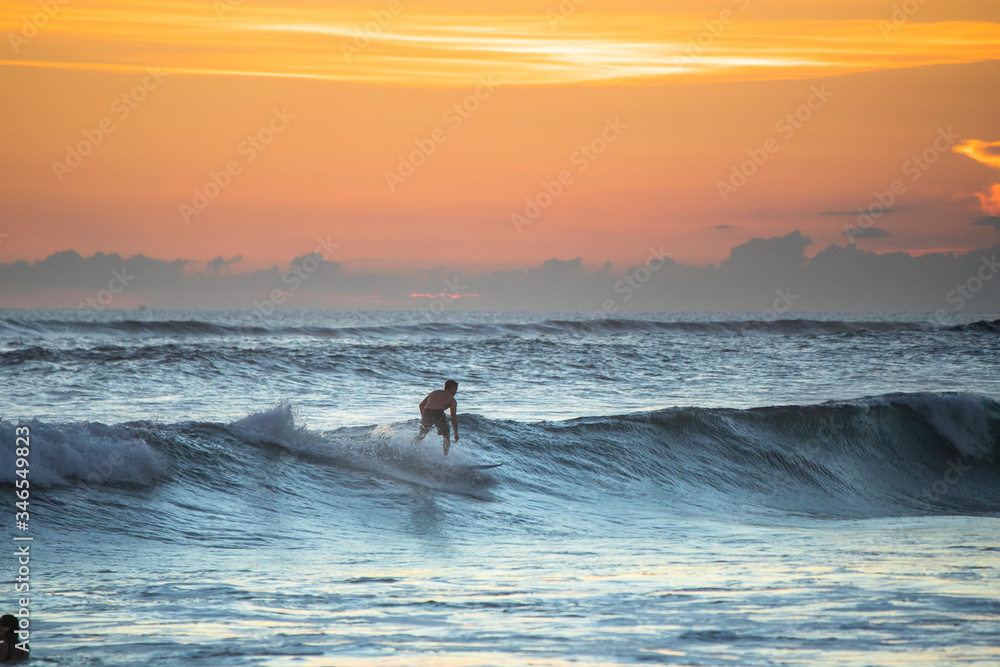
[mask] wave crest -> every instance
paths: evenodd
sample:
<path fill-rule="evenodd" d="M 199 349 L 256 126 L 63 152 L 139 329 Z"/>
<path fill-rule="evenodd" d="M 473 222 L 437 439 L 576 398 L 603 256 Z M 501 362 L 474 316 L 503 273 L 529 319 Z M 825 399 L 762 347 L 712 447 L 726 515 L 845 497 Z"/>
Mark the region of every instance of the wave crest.
<path fill-rule="evenodd" d="M 140 437 L 124 426 L 110 426 L 95 422 L 52 424 L 31 420 L 17 425 L 29 427 L 30 435 L 30 481 L 42 486 L 66 485 L 75 480 L 96 484 L 127 484 L 147 486 L 166 474 L 168 466 L 163 457 L 155 451 Z M 12 484 L 15 479 L 15 459 L 13 447 L 4 447 L 0 480 Z M 6 443 L 15 443 L 15 425 L 5 420 L 0 422 L 0 439 Z"/>
<path fill-rule="evenodd" d="M 228 424 L 197 422 L 168 425 L 137 423 L 110 426 L 94 423 L 48 424 L 31 421 L 32 481 L 58 486 L 73 479 L 102 484 L 190 483 L 193 475 L 199 483 L 228 493 L 239 487 L 252 496 L 261 480 L 297 494 L 302 483 L 349 493 L 386 478 L 490 500 L 493 477 L 472 472 L 465 463 L 505 463 L 496 473 L 511 493 L 541 494 L 598 506 L 612 498 L 634 507 L 695 508 L 716 515 L 754 507 L 833 517 L 862 517 L 944 513 L 1000 513 L 1000 403 L 983 395 L 957 394 L 896 394 L 812 405 L 789 405 L 749 409 L 675 408 L 631 414 L 531 423 L 461 415 L 463 438 L 446 461 L 433 438 L 413 447 L 416 422 L 344 428 L 318 433 L 297 423 L 292 405 L 280 404 Z M 0 436 L 13 443 L 14 424 L 0 421 Z M 13 451 L 8 449 L 5 481 L 13 481 Z"/>
<path fill-rule="evenodd" d="M 628 332 L 703 334 L 708 335 L 843 335 L 936 330 L 958 332 L 1000 333 L 1000 320 L 977 322 L 955 326 L 943 326 L 930 321 L 861 321 L 796 319 L 776 320 L 664 321 L 636 319 L 547 320 L 536 322 L 484 323 L 430 322 L 380 326 L 300 326 L 271 323 L 249 324 L 226 324 L 194 320 L 124 320 L 102 321 L 36 320 L 8 318 L 0 321 L 0 330 L 12 334 L 36 336 L 47 333 L 71 333 L 143 336 L 211 337 L 231 336 L 242 337 L 383 338 L 454 335 L 487 337 L 494 336 L 526 336 L 550 334 L 576 334 L 607 335 Z"/>

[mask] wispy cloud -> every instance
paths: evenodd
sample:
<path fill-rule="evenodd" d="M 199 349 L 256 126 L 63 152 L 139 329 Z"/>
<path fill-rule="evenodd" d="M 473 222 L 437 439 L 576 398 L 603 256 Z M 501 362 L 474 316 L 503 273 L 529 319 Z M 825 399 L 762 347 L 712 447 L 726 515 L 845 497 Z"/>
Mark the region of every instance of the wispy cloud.
<path fill-rule="evenodd" d="M 892 235 L 883 229 L 875 227 L 863 227 L 859 226 L 851 230 L 852 231 L 847 235 L 852 239 L 863 239 L 884 238 L 889 237 Z"/>
<path fill-rule="evenodd" d="M 850 216 L 855 217 L 866 214 L 864 210 L 846 211 L 829 210 L 821 212 L 820 215 L 827 216 Z M 898 212 L 902 207 L 896 207 L 886 208 L 880 215 L 886 215 Z"/>
<path fill-rule="evenodd" d="M 487 71 L 509 84 L 547 84 L 598 82 L 741 80 L 814 77 L 930 64 L 975 62 L 1000 58 L 1000 24 L 964 20 L 910 25 L 890 40 L 883 40 L 868 20 L 812 21 L 738 21 L 696 57 L 684 57 L 689 39 L 704 29 L 702 14 L 606 14 L 581 12 L 555 33 L 542 15 L 468 15 L 413 13 L 407 8 L 370 38 L 364 52 L 349 60 L 342 56 L 343 45 L 350 45 L 371 18 L 367 13 L 326 7 L 239 5 L 222 20 L 209 2 L 129 2 L 114 0 L 84 5 L 68 4 L 46 28 L 46 40 L 37 40 L 15 57 L 0 62 L 9 65 L 119 71 L 143 68 L 154 62 L 170 73 L 297 77 L 407 85 L 465 86 Z M 3 2 L 0 6 L 0 27 L 3 33 L 19 31 L 24 10 Z"/>

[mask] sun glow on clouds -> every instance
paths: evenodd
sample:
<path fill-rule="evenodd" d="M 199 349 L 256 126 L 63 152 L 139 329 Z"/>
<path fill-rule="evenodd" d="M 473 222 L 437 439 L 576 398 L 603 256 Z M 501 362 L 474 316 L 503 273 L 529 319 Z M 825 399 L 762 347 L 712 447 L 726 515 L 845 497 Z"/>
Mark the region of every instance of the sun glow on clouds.
<path fill-rule="evenodd" d="M 511 84 L 547 84 L 743 80 L 802 78 L 930 64 L 974 62 L 1000 57 L 1000 26 L 993 23 L 966 21 L 912 24 L 885 40 L 871 20 L 809 21 L 760 21 L 739 13 L 716 34 L 706 37 L 703 14 L 617 15 L 580 12 L 554 29 L 543 15 L 487 15 L 422 14 L 405 6 L 381 25 L 375 24 L 369 11 L 312 7 L 234 5 L 223 14 L 214 3 L 104 2 L 65 5 L 45 26 L 41 36 L 1 64 L 118 71 L 158 65 L 167 72 L 297 77 L 412 86 L 465 86 L 487 72 Z M 0 3 L 1 32 L 17 32 L 31 5 Z"/>
<path fill-rule="evenodd" d="M 954 147 L 953 151 L 967 156 L 983 164 L 1000 170 L 1000 142 L 989 142 L 972 139 Z M 983 211 L 992 216 L 1000 216 L 1000 183 L 994 183 L 986 193 L 977 193 Z"/>
<path fill-rule="evenodd" d="M 433 294 L 421 293 L 423 294 L 414 293 L 409 296 L 415 298 L 427 298 L 434 299 L 445 298 L 458 299 L 466 297 L 480 297 L 480 294 L 453 294 L 447 293 Z"/>

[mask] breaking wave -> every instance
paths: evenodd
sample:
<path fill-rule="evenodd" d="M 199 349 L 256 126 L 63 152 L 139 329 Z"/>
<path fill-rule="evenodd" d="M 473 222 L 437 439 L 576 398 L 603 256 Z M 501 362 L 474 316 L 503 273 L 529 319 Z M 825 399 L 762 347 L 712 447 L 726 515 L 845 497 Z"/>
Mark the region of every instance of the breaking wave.
<path fill-rule="evenodd" d="M 252 496 L 261 484 L 300 494 L 302 485 L 317 484 L 345 495 L 372 484 L 411 484 L 508 504 L 539 495 L 587 505 L 598 515 L 605 503 L 626 501 L 637 509 L 725 514 L 752 509 L 825 517 L 867 517 L 936 514 L 994 514 L 1000 511 L 1000 403 L 977 394 L 893 394 L 840 402 L 758 408 L 748 410 L 683 407 L 623 415 L 530 423 L 462 415 L 462 438 L 447 461 L 432 437 L 416 448 L 410 444 L 416 425 L 402 423 L 313 431 L 298 423 L 291 405 L 279 405 L 231 423 L 190 422 L 171 424 L 136 422 L 120 424 L 23 422 L 31 431 L 31 480 L 37 485 L 55 487 L 73 485 L 142 488 L 189 483 Z M 13 451 L 4 449 L 3 481 L 14 481 Z M 0 439 L 13 443 L 15 423 L 0 420 Z M 485 472 L 471 470 L 466 463 L 503 462 L 504 467 Z"/>

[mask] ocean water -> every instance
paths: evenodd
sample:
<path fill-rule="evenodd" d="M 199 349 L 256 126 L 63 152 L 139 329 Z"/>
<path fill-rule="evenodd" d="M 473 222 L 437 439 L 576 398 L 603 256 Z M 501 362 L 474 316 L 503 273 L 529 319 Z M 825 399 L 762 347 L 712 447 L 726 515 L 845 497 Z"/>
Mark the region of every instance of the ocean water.
<path fill-rule="evenodd" d="M 998 315 L 828 314 L 771 320 L 742 314 L 637 314 L 609 320 L 559 313 L 301 313 L 0 310 L 0 478 L 9 503 L 8 538 L 31 536 L 30 635 L 33 662 L 57 665 L 401 665 L 998 665 L 1000 661 L 1000 325 Z M 459 380 L 460 439 L 446 459 L 435 434 L 414 447 L 419 400 L 450 377 Z M 30 523 L 26 531 L 14 525 L 17 428 L 30 431 Z M 0 561 L 9 585 L 2 612 L 17 610 L 15 544 Z"/>

